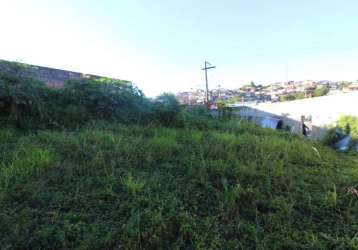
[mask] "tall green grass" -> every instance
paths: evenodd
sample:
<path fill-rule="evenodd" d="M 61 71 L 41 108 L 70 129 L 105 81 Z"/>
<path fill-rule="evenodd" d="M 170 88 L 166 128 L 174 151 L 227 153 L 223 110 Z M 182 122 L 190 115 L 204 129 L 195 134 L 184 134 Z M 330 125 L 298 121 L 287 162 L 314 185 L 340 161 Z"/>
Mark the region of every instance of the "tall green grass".
<path fill-rule="evenodd" d="M 204 127 L 185 127 L 178 129 L 153 126 L 133 126 L 102 122 L 89 124 L 79 129 L 70 131 L 39 131 L 27 134 L 11 129 L 0 129 L 0 146 L 2 150 L 0 162 L 0 246 L 4 249 L 329 249 L 358 249 L 358 198 L 353 191 L 357 184 L 358 176 L 358 160 L 352 156 L 338 154 L 329 148 L 296 136 L 258 128 L 248 123 L 228 122 L 207 123 Z"/>

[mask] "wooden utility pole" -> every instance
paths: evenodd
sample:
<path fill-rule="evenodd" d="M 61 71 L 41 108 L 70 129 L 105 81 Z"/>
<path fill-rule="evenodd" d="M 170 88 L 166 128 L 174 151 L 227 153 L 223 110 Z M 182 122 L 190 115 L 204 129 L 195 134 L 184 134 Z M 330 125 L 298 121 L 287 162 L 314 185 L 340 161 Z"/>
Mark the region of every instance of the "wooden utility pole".
<path fill-rule="evenodd" d="M 206 104 L 208 108 L 210 107 L 209 96 L 209 90 L 208 81 L 207 70 L 216 68 L 216 67 L 211 65 L 209 62 L 205 61 L 205 67 L 201 70 L 205 70 L 205 74 L 206 88 Z"/>

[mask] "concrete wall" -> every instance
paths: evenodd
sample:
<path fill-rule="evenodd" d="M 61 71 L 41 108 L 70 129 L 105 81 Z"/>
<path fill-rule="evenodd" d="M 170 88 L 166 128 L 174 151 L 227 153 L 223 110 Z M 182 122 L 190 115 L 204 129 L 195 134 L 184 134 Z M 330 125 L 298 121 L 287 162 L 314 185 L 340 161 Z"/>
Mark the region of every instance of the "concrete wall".
<path fill-rule="evenodd" d="M 32 70 L 34 74 L 34 78 L 35 78 L 44 82 L 49 86 L 54 87 L 63 87 L 64 83 L 68 80 L 73 79 L 77 79 L 89 77 L 93 77 L 98 78 L 98 76 L 85 75 L 85 74 L 63 70 L 56 69 L 44 67 L 34 66 Z"/>
<path fill-rule="evenodd" d="M 36 79 L 43 81 L 47 85 L 51 87 L 64 87 L 65 82 L 71 79 L 92 78 L 103 78 L 99 76 L 64 70 L 38 66 L 25 64 L 19 64 L 25 66 L 24 69 L 25 74 Z M 11 70 L 11 66 L 15 63 L 2 60 L 0 60 L 0 70 Z"/>
<path fill-rule="evenodd" d="M 349 115 L 358 116 L 358 91 L 356 92 L 344 93 L 294 101 L 274 103 L 266 103 L 246 105 L 240 108 L 238 112 L 240 116 L 245 117 L 249 119 L 253 119 L 254 122 L 258 123 L 261 118 L 267 116 L 281 118 L 284 122 L 286 124 L 292 127 L 293 132 L 301 133 L 301 117 L 305 116 L 306 118 L 311 117 L 312 123 L 312 136 L 315 138 L 321 138 L 328 127 L 334 125 L 339 118 L 344 115 Z"/>

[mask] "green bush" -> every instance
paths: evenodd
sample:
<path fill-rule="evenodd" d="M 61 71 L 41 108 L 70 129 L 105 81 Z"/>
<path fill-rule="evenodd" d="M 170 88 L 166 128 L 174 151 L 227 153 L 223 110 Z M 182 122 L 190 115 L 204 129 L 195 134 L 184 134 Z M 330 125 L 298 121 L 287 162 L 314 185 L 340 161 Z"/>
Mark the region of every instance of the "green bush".
<path fill-rule="evenodd" d="M 20 127 L 22 127 L 34 120 L 41 122 L 44 121 L 46 114 L 46 104 L 45 100 L 48 94 L 46 86 L 41 82 L 28 77 L 23 72 L 27 70 L 27 69 L 20 65 L 15 63 L 9 63 L 6 69 L 1 68 L 0 73 L 0 116 L 8 118 L 16 123 Z"/>
<path fill-rule="evenodd" d="M 221 120 L 228 121 L 232 119 L 233 117 L 233 108 L 227 107 L 220 107 L 218 110 L 218 118 Z"/>
<path fill-rule="evenodd" d="M 314 90 L 314 96 L 317 97 L 327 95 L 329 91 L 329 88 L 325 86 L 321 86 L 323 87 L 319 87 Z"/>
<path fill-rule="evenodd" d="M 289 95 L 281 95 L 279 98 L 281 102 L 290 101 L 296 100 L 296 99 L 295 95 L 291 94 L 287 94 Z"/>
<path fill-rule="evenodd" d="M 336 127 L 335 127 L 328 129 L 324 137 L 321 142 L 326 145 L 331 146 L 332 146 L 342 139 L 347 135 L 351 135 L 353 140 L 352 141 L 349 146 L 353 148 L 358 141 L 358 117 L 350 116 L 342 116 L 337 122 Z"/>
<path fill-rule="evenodd" d="M 114 120 L 127 123 L 130 122 L 142 122 L 147 119 L 150 113 L 150 107 L 149 102 L 138 88 L 134 87 L 130 82 L 103 78 L 101 79 L 87 79 L 71 80 L 66 83 L 64 89 L 62 90 L 63 102 L 73 106 L 77 106 L 80 110 L 78 111 L 87 113 L 88 120 L 93 119 Z M 69 118 L 71 118 L 71 113 L 69 113 Z M 76 115 L 76 111 L 75 109 L 74 115 Z"/>
<path fill-rule="evenodd" d="M 352 116 L 343 116 L 338 120 L 337 125 L 337 126 L 341 129 L 347 134 L 351 134 L 353 138 L 353 139 L 358 140 L 358 117 Z"/>
<path fill-rule="evenodd" d="M 38 127 L 42 128 L 47 127 L 68 127 L 80 125 L 91 120 L 114 120 L 125 123 L 143 123 L 148 121 L 153 112 L 151 102 L 145 97 L 141 91 L 129 82 L 104 78 L 100 79 L 80 79 L 68 81 L 63 88 L 57 89 L 50 88 L 41 82 L 30 78 L 25 75 L 23 66 L 16 64 L 10 64 L 8 70 L 0 69 L 0 115 L 9 121 L 13 121 L 20 127 L 29 128 Z"/>
<path fill-rule="evenodd" d="M 41 82 L 30 78 L 31 75 L 22 64 L 10 64 L 6 69 L 0 68 L 0 117 L 8 123 L 14 123 L 20 128 L 28 129 L 41 128 L 74 128 L 94 120 L 115 121 L 127 124 L 139 124 L 152 123 L 164 126 L 180 127 L 191 126 L 206 128 L 211 122 L 211 116 L 206 108 L 185 109 L 180 106 L 174 95 L 165 93 L 153 100 L 146 98 L 142 92 L 130 82 L 105 78 L 91 78 L 75 79 L 67 81 L 63 88 L 50 88 Z"/>
<path fill-rule="evenodd" d="M 303 92 L 297 92 L 299 93 L 295 93 L 295 98 L 298 99 L 304 99 L 305 97 L 305 93 Z"/>
<path fill-rule="evenodd" d="M 182 110 L 175 96 L 171 94 L 165 93 L 156 98 L 154 101 L 153 108 L 153 117 L 156 121 L 165 126 L 183 126 L 181 118 L 181 112 Z"/>

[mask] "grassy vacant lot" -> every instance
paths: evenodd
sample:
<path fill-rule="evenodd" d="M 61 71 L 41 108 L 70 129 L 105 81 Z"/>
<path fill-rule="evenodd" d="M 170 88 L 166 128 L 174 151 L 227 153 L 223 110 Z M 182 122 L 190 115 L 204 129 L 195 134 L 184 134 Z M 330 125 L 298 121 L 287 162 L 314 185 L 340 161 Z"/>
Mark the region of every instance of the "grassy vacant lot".
<path fill-rule="evenodd" d="M 0 248 L 5 249 L 237 249 L 358 249 L 358 156 L 338 154 L 328 148 L 289 134 L 266 130 L 235 122 L 224 122 L 210 129 L 177 129 L 97 123 L 74 131 L 40 131 L 25 133 L 9 128 L 0 129 Z"/>

